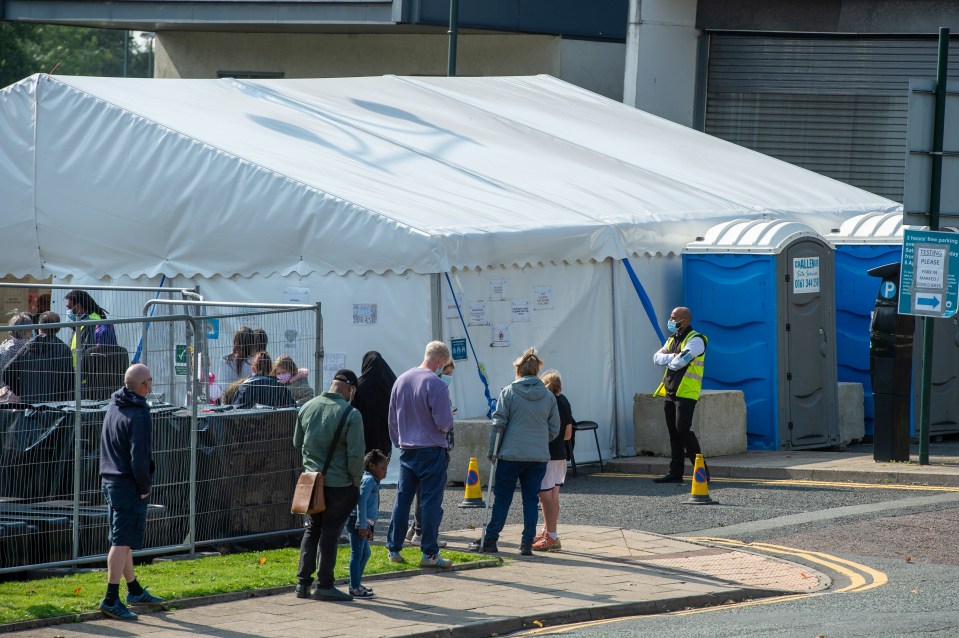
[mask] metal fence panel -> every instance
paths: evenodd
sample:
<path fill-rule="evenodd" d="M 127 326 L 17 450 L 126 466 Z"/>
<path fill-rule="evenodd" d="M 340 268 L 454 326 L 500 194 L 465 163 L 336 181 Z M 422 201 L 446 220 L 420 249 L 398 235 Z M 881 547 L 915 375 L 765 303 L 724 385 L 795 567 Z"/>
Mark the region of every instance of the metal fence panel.
<path fill-rule="evenodd" d="M 302 463 L 291 443 L 297 408 L 258 407 L 244 410 L 209 403 L 210 373 L 232 350 L 233 333 L 244 326 L 264 332 L 268 352 L 291 355 L 299 367 L 310 367 L 308 391 L 313 392 L 322 373 L 322 325 L 319 306 L 238 305 L 166 300 L 143 305 L 140 317 L 17 327 L 0 326 L 0 344 L 16 329 L 65 328 L 64 333 L 97 323 L 115 326 L 119 348 L 139 353 L 154 377 L 153 393 L 147 397 L 151 407 L 156 472 L 148 514 L 146 547 L 138 554 L 163 554 L 192 550 L 196 544 L 227 544 L 250 538 L 267 538 L 277 545 L 302 529 L 298 518 L 289 514 L 289 500 Z M 71 378 L 68 385 L 61 379 L 27 402 L 0 404 L 0 573 L 42 567 L 103 561 L 108 550 L 106 507 L 100 492 L 99 469 L 100 437 L 109 394 L 120 384 L 127 361 L 89 367 L 87 359 L 98 354 L 81 353 L 73 371 L 57 373 Z M 56 362 L 51 354 L 24 371 L 29 376 L 51 375 Z"/>

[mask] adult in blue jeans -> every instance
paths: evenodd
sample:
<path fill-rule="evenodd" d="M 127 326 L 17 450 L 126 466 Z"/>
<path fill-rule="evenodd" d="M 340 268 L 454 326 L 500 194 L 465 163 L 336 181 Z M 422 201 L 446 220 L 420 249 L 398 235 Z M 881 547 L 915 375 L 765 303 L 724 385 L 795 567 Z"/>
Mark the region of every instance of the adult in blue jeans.
<path fill-rule="evenodd" d="M 423 362 L 416 368 L 409 370 L 398 377 L 391 392 L 388 416 L 388 425 L 393 447 L 400 449 L 400 473 L 387 540 L 390 562 L 399 563 L 406 562 L 400 553 L 408 530 L 410 510 L 415 495 L 419 490 L 422 512 L 421 567 L 449 568 L 453 563 L 439 555 L 438 533 L 443 514 L 442 504 L 447 475 L 448 444 L 446 435 L 454 424 L 447 386 L 436 374 L 450 359 L 449 349 L 443 342 L 433 341 L 426 345 Z"/>
<path fill-rule="evenodd" d="M 471 544 L 470 550 L 491 553 L 498 552 L 497 541 L 504 526 L 513 498 L 516 482 L 520 481 L 523 509 L 523 529 L 520 546 L 520 555 L 531 556 L 538 518 L 538 493 L 550 458 L 549 441 L 558 435 L 560 427 L 559 413 L 555 396 L 546 387 L 538 376 L 543 365 L 534 348 L 529 348 L 514 364 L 516 379 L 501 391 L 493 417 L 488 454 L 491 460 L 494 456 L 498 458 L 494 479 L 492 512 L 482 539 Z M 498 434 L 500 439 L 499 450 L 494 449 Z"/>

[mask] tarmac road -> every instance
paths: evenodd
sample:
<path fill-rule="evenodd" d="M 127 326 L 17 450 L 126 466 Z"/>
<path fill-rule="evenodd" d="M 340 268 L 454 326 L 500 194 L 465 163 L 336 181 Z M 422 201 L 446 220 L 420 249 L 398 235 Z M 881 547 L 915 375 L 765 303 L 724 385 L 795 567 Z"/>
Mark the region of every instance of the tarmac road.
<path fill-rule="evenodd" d="M 723 607 L 630 619 L 620 619 L 538 630 L 527 635 L 562 635 L 595 638 L 654 635 L 660 638 L 778 636 L 785 638 L 821 638 L 895 636 L 959 637 L 959 608 L 956 604 L 955 583 L 959 582 L 959 554 L 955 540 L 955 527 L 959 517 L 959 492 L 956 488 L 878 487 L 797 484 L 792 486 L 769 481 L 727 482 L 717 478 L 710 486 L 710 495 L 721 502 L 720 506 L 699 507 L 682 505 L 676 486 L 657 486 L 642 478 L 603 478 L 595 476 L 575 481 L 564 496 L 565 519 L 591 518 L 599 525 L 605 520 L 683 538 L 706 537 L 733 539 L 741 543 L 766 544 L 781 547 L 775 555 L 819 569 L 834 578 L 833 587 L 825 594 L 780 602 L 774 599 L 750 605 Z M 862 574 L 865 583 L 852 582 Z"/>

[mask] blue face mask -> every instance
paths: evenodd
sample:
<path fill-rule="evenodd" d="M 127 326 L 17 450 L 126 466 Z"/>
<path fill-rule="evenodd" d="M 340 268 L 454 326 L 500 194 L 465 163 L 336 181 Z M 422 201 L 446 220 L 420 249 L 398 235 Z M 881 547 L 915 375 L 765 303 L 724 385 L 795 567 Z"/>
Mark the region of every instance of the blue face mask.
<path fill-rule="evenodd" d="M 667 324 L 667 328 L 670 333 L 675 333 L 682 325 L 673 320 L 669 320 Z"/>
<path fill-rule="evenodd" d="M 77 316 L 72 309 L 67 311 L 66 315 L 68 321 L 72 322 L 77 320 Z"/>
<path fill-rule="evenodd" d="M 448 387 L 450 385 L 453 379 L 453 375 L 448 375 L 442 374 L 441 373 L 440 378 Z"/>

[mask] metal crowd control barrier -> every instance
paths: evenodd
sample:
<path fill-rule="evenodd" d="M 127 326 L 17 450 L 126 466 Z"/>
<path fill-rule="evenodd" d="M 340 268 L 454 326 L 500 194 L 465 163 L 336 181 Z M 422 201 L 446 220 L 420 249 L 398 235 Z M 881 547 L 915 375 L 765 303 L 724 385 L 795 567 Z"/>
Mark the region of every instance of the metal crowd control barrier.
<path fill-rule="evenodd" d="M 223 365 L 232 346 L 231 329 L 239 326 L 256 328 L 272 341 L 269 349 L 314 363 L 312 392 L 320 391 L 323 358 L 321 305 L 214 302 L 192 300 L 150 300 L 141 308 L 144 316 L 36 325 L 0 326 L 0 341 L 12 331 L 90 328 L 101 325 L 140 327 L 143 361 L 155 376 L 154 395 L 150 395 L 157 472 L 148 515 L 146 547 L 135 555 L 154 555 L 196 551 L 196 547 L 267 538 L 282 540 L 302 531 L 301 520 L 289 514 L 289 500 L 301 462 L 291 440 L 297 409 L 260 408 L 245 410 L 210 405 L 203 390 L 211 363 Z M 106 402 L 87 398 L 90 376 L 84 363 L 90 356 L 81 351 L 73 368 L 69 400 L 0 406 L 0 573 L 102 562 L 108 549 L 105 507 L 99 489 L 99 440 Z M 176 314 L 150 313 L 158 305 L 184 310 Z"/>
<path fill-rule="evenodd" d="M 26 570 L 40 566 L 47 567 L 70 566 L 104 561 L 108 548 L 106 510 L 99 492 L 99 436 L 105 410 L 103 401 L 84 399 L 84 352 L 80 349 L 74 369 L 73 400 L 34 404 L 9 404 L 0 409 L 0 534 L 0 573 Z M 158 535 L 154 530 L 153 546 L 137 551 L 138 555 L 167 554 L 196 548 L 193 516 L 185 519 L 188 529 L 178 543 L 170 533 Z M 0 327 L 0 338 L 11 332 L 27 330 L 52 330 L 110 325 L 144 324 L 142 317 Z M 188 449 L 173 450 L 188 457 L 190 464 L 195 463 L 197 405 L 189 406 L 184 413 L 191 435 Z M 161 521 L 168 533 L 171 522 L 161 503 L 148 509 L 148 520 Z M 196 327 L 196 319 L 183 313 L 153 318 L 154 322 L 181 322 Z M 152 415 L 162 408 L 173 406 L 151 406 Z"/>

